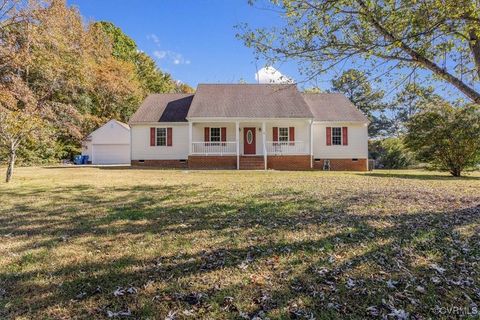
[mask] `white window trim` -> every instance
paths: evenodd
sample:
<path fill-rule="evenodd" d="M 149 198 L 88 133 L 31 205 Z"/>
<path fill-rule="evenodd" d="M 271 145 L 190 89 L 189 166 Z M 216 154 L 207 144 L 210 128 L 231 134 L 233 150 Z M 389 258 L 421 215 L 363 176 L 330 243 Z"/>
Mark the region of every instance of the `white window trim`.
<path fill-rule="evenodd" d="M 278 142 L 290 142 L 290 127 L 278 127 Z M 286 141 L 282 141 L 280 138 L 281 135 L 280 134 L 281 129 L 287 129 L 287 139 Z"/>
<path fill-rule="evenodd" d="M 168 128 L 166 127 L 156 127 L 155 130 L 155 146 L 160 147 L 167 147 L 168 145 Z M 159 145 L 158 142 L 158 129 L 165 129 L 165 145 Z"/>
<path fill-rule="evenodd" d="M 209 142 L 211 143 L 215 143 L 222 142 L 222 132 L 221 127 L 209 127 Z M 212 141 L 212 129 L 219 129 L 219 136 L 220 140 L 218 141 Z"/>
<path fill-rule="evenodd" d="M 332 132 L 331 133 L 331 145 L 334 146 L 342 146 L 343 144 L 343 127 L 331 127 Z M 334 144 L 334 135 L 333 133 L 335 128 L 339 128 L 340 130 L 340 144 Z"/>

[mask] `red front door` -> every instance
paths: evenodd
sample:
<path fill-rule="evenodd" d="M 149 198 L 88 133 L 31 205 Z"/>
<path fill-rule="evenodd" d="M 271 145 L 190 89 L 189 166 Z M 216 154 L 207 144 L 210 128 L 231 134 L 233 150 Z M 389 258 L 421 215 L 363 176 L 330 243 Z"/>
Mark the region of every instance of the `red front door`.
<path fill-rule="evenodd" d="M 244 128 L 244 154 L 256 154 L 256 128 Z"/>

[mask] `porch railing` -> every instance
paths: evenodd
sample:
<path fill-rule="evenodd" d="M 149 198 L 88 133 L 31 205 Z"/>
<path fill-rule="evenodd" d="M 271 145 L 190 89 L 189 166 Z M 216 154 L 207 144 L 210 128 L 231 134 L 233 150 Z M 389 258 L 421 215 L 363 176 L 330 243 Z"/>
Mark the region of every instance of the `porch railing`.
<path fill-rule="evenodd" d="M 304 142 L 305 141 L 290 141 L 286 142 L 274 141 L 267 141 L 266 144 L 267 155 L 281 155 L 304 154 L 308 154 L 308 151 Z"/>
<path fill-rule="evenodd" d="M 192 142 L 192 154 L 211 155 L 215 155 L 236 154 L 236 141 L 226 141 L 224 142 Z"/>

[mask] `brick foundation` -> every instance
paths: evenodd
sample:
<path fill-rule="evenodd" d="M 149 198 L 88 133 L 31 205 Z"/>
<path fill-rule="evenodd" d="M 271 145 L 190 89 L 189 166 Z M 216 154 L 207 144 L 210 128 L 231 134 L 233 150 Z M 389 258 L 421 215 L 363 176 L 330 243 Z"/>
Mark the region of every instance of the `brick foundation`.
<path fill-rule="evenodd" d="M 189 169 L 237 169 L 237 156 L 189 156 L 188 161 L 188 165 Z"/>
<path fill-rule="evenodd" d="M 137 160 L 132 160 L 130 165 L 138 167 L 152 167 L 178 169 L 219 169 L 228 170 L 237 168 L 237 160 L 236 156 L 189 156 L 188 161 L 172 160 L 144 160 L 144 163 Z M 290 170 L 294 171 L 311 170 L 310 165 L 310 156 L 306 155 L 287 155 L 283 156 L 267 156 L 267 168 L 277 170 Z M 356 162 L 351 159 L 330 159 L 330 171 L 367 171 L 368 167 L 368 163 L 367 159 L 358 159 Z M 317 161 L 313 161 L 313 170 L 323 170 L 324 158 Z M 246 169 L 259 169 L 257 168 L 243 168 Z"/>
<path fill-rule="evenodd" d="M 287 155 L 283 156 L 267 156 L 267 169 L 284 170 L 311 170 L 310 165 L 310 155 Z"/>
<path fill-rule="evenodd" d="M 356 162 L 351 159 L 330 159 L 330 171 L 368 171 L 368 166 L 367 159 L 358 159 Z M 323 170 L 324 160 L 326 159 L 321 159 L 318 161 L 314 161 L 313 164 L 314 169 L 319 170 Z"/>
<path fill-rule="evenodd" d="M 138 160 L 132 160 L 131 163 L 132 166 L 145 167 L 154 167 L 163 168 L 180 169 L 184 169 L 188 168 L 188 164 L 187 161 L 173 160 L 143 160 L 145 161 L 141 162 Z"/>

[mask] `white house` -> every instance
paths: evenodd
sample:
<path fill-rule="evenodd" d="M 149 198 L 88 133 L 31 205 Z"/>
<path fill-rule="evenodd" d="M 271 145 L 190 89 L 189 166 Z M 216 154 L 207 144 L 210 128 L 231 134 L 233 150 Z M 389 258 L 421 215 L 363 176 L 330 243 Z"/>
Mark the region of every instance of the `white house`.
<path fill-rule="evenodd" d="M 344 95 L 327 93 L 315 94 L 301 94 L 295 85 L 263 84 L 200 84 L 194 94 L 158 94 L 150 95 L 130 119 L 132 165 L 201 169 L 275 169 L 298 170 L 319 169 L 368 171 L 368 120 Z"/>
<path fill-rule="evenodd" d="M 89 155 L 89 161 L 93 164 L 130 164 L 131 160 L 130 153 L 130 127 L 126 124 L 112 119 L 86 137 L 82 144 L 82 155 Z"/>

